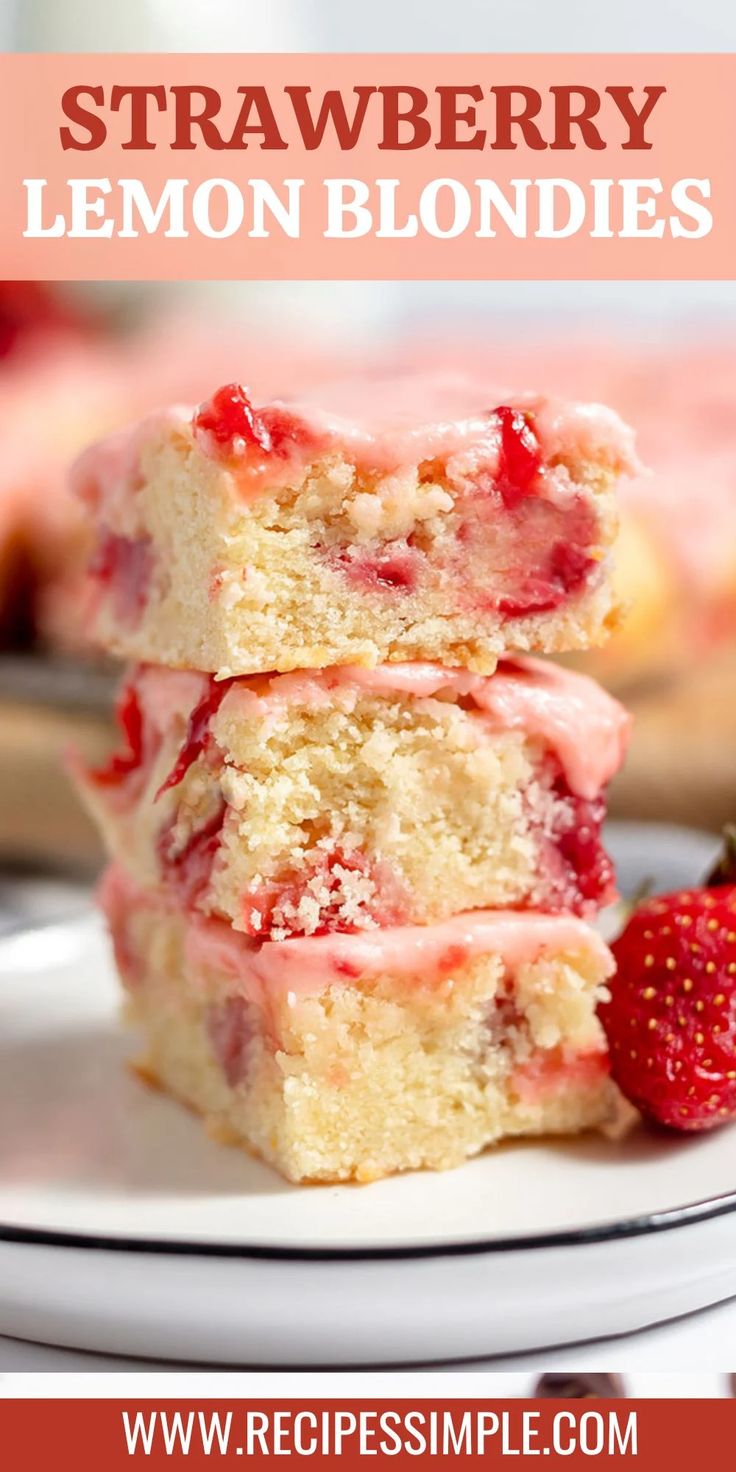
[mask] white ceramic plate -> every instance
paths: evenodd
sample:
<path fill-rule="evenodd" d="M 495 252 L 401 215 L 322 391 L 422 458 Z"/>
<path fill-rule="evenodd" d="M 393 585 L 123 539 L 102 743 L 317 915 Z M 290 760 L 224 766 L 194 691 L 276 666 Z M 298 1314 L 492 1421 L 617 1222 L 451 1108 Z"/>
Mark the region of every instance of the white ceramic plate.
<path fill-rule="evenodd" d="M 117 1353 L 269 1365 L 415 1363 L 528 1349 L 631 1330 L 736 1295 L 736 1129 L 683 1140 L 639 1129 L 624 1145 L 591 1139 L 503 1146 L 447 1175 L 416 1174 L 361 1187 L 291 1187 L 257 1161 L 208 1141 L 197 1121 L 168 1100 L 141 1087 L 123 1066 L 131 1043 L 117 1023 L 117 990 L 100 922 L 89 913 L 8 932 L 0 941 L 0 1333 Z M 713 849 L 711 838 L 669 829 L 612 825 L 611 838 L 625 889 L 649 872 L 661 887 L 698 878 Z"/>

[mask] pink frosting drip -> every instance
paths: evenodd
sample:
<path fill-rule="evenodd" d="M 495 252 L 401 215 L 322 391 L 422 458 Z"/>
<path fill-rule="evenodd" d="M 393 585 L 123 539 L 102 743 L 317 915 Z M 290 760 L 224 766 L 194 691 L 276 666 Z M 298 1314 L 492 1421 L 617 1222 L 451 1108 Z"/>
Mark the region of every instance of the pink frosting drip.
<path fill-rule="evenodd" d="M 208 676 L 192 671 L 182 671 L 150 665 L 138 667 L 135 672 L 135 683 L 139 701 L 147 722 L 161 735 L 166 735 L 175 720 L 186 722 L 191 712 L 203 697 L 208 685 Z"/>
<path fill-rule="evenodd" d="M 491 953 L 500 955 L 507 970 L 514 971 L 549 952 L 592 950 L 605 966 L 608 950 L 598 936 L 577 918 L 533 912 L 479 911 L 460 915 L 434 925 L 385 928 L 348 935 L 334 932 L 324 936 L 266 943 L 249 956 L 242 974 L 250 972 L 267 987 L 280 986 L 290 992 L 314 992 L 331 983 L 388 974 L 416 980 L 440 979 L 481 956 Z M 198 954 L 207 956 L 207 942 L 197 938 Z"/>
<path fill-rule="evenodd" d="M 517 730 L 541 739 L 557 753 L 571 789 L 578 796 L 591 799 L 608 783 L 621 766 L 626 750 L 631 727 L 631 717 L 618 702 L 589 678 L 549 662 L 530 659 L 519 659 L 501 667 L 493 677 L 484 679 L 473 695 L 479 706 L 495 725 L 507 730 Z"/>
<path fill-rule="evenodd" d="M 443 372 L 371 379 L 351 375 L 333 384 L 321 384 L 312 394 L 274 406 L 293 416 L 317 442 L 345 451 L 355 462 L 381 470 L 438 458 L 445 459 L 476 445 L 483 454 L 484 463 L 491 472 L 497 463 L 500 442 L 499 427 L 488 415 L 497 406 L 505 403 L 530 415 L 544 455 L 549 459 L 566 456 L 600 459 L 630 471 L 636 463 L 632 433 L 615 412 L 600 404 L 571 404 L 532 393 L 518 393 L 493 385 L 486 386 L 461 374 Z"/>
<path fill-rule="evenodd" d="M 469 912 L 434 925 L 394 927 L 347 935 L 335 932 L 321 936 L 258 944 L 232 929 L 227 923 L 180 911 L 171 897 L 142 890 L 115 864 L 106 871 L 98 896 L 118 942 L 127 917 L 148 904 L 179 915 L 186 930 L 186 952 L 193 971 L 216 971 L 232 979 L 240 993 L 262 1005 L 270 1000 L 317 993 L 334 984 L 348 984 L 379 975 L 398 975 L 422 983 L 446 979 L 473 960 L 490 953 L 500 956 L 508 973 L 549 953 L 588 953 L 607 976 L 614 969 L 611 954 L 599 935 L 582 921 L 569 915 L 493 910 Z"/>
<path fill-rule="evenodd" d="M 279 400 L 257 408 L 266 423 L 278 424 L 281 449 L 275 455 L 251 454 L 233 471 L 240 491 L 256 493 L 270 485 L 286 483 L 318 455 L 340 452 L 358 466 L 381 473 L 435 459 L 445 460 L 449 477 L 461 484 L 481 472 L 493 475 L 499 462 L 500 427 L 490 411 L 504 403 L 529 415 L 548 469 L 543 472 L 541 494 L 565 495 L 570 485 L 566 471 L 557 469 L 557 461 L 592 460 L 629 475 L 638 469 L 632 432 L 615 412 L 599 404 L 573 404 L 531 393 L 513 393 L 454 374 L 408 375 L 393 379 L 374 379 L 357 375 L 294 401 Z M 173 433 L 191 441 L 194 409 L 172 408 L 151 415 L 130 429 L 95 444 L 79 458 L 72 474 L 72 484 L 80 496 L 117 525 L 122 500 L 134 491 L 139 480 L 141 453 L 148 442 Z M 216 453 L 208 433 L 197 431 L 196 440 L 205 454 Z"/>
<path fill-rule="evenodd" d="M 327 705 L 340 695 L 361 690 L 381 695 L 397 693 L 422 701 L 442 693 L 472 700 L 488 729 L 495 731 L 517 731 L 539 740 L 557 755 L 571 789 L 576 795 L 592 800 L 619 769 L 625 754 L 632 719 L 620 704 L 588 677 L 549 662 L 528 658 L 504 660 L 493 676 L 482 676 L 429 663 L 388 664 L 369 669 L 358 666 L 334 667 L 319 671 L 296 672 L 271 677 L 264 691 L 263 680 L 252 686 L 247 679 L 235 682 L 220 708 L 229 714 L 240 708 L 244 715 L 264 716 L 284 703 Z"/>

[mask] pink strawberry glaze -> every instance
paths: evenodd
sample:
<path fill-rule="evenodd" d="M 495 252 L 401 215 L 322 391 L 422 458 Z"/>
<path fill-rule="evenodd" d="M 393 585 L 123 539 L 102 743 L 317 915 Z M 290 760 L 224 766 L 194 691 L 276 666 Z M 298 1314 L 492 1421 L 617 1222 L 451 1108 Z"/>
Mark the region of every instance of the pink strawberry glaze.
<path fill-rule="evenodd" d="M 456 698 L 471 699 L 488 731 L 513 730 L 537 739 L 557 755 L 572 793 L 592 801 L 620 767 L 626 748 L 632 719 L 621 705 L 589 678 L 550 662 L 521 657 L 503 661 L 492 676 L 482 676 L 429 663 L 388 664 L 375 667 L 345 666 L 271 676 L 265 686 L 262 678 L 251 685 L 247 678 L 232 682 L 222 707 L 224 715 L 264 718 L 284 705 L 328 705 L 337 699 L 355 700 L 357 690 L 380 695 L 401 694 L 421 701 L 443 693 Z"/>
<path fill-rule="evenodd" d="M 133 667 L 131 674 L 147 722 L 162 736 L 168 734 L 175 719 L 187 723 L 194 710 L 205 697 L 210 687 L 210 676 L 196 672 L 168 669 L 159 666 L 142 664 Z"/>
<path fill-rule="evenodd" d="M 624 758 L 631 726 L 631 717 L 618 702 L 588 677 L 549 662 L 524 658 L 502 663 L 494 676 L 483 679 L 473 694 L 480 709 L 490 720 L 491 725 L 506 730 L 516 730 L 540 739 L 557 755 L 570 788 L 577 796 L 592 800 L 617 772 Z"/>
<path fill-rule="evenodd" d="M 278 401 L 255 409 L 244 394 L 253 423 L 246 444 L 233 446 L 243 435 L 220 439 L 217 415 L 209 422 L 209 405 L 204 408 L 206 424 L 196 423 L 203 412 L 173 408 L 149 417 L 131 429 L 92 446 L 76 463 L 71 480 L 79 495 L 116 528 L 130 511 L 125 504 L 141 483 L 141 462 L 148 448 L 171 438 L 198 444 L 202 452 L 223 463 L 223 452 L 239 494 L 253 494 L 288 481 L 305 470 L 318 454 L 341 454 L 365 471 L 385 472 L 438 459 L 445 463 L 449 481 L 461 488 L 482 474 L 496 476 L 508 458 L 503 450 L 504 426 L 493 406 L 517 412 L 530 423 L 546 467 L 536 479 L 535 492 L 553 499 L 569 497 L 570 477 L 556 462 L 586 458 L 627 474 L 638 469 L 631 432 L 614 412 L 596 404 L 568 404 L 534 394 L 509 394 L 454 374 L 410 375 L 384 381 L 355 375 L 294 402 Z"/>
<path fill-rule="evenodd" d="M 482 677 L 429 664 L 389 665 L 370 670 L 357 666 L 215 682 L 212 677 L 145 666 L 136 670 L 122 694 L 120 714 L 126 745 L 103 770 L 80 776 L 99 788 L 111 788 L 110 802 L 134 804 L 152 760 L 174 723 L 186 726 L 186 736 L 162 790 L 178 785 L 192 764 L 213 742 L 212 721 L 220 741 L 211 747 L 219 762 L 227 752 L 227 728 L 216 721 L 221 706 L 224 720 L 270 721 L 285 704 L 341 705 L 351 710 L 362 691 L 426 701 L 441 693 L 474 703 L 481 740 L 487 732 L 510 729 L 540 740 L 554 769 L 549 781 L 563 803 L 555 832 L 538 834 L 545 908 L 587 913 L 614 897 L 614 874 L 600 837 L 605 805 L 600 792 L 621 761 L 629 729 L 629 720 L 619 705 L 585 677 L 540 660 L 505 660 L 493 676 Z M 177 852 L 171 841 L 176 809 L 166 822 L 158 843 L 162 874 L 181 904 L 196 905 L 205 894 L 227 816 L 225 805 Z M 247 933 L 267 939 L 273 926 L 289 930 L 291 923 L 273 915 L 276 907 L 297 906 L 313 878 L 321 878 L 330 889 L 332 867 L 337 861 L 365 872 L 367 861 L 361 854 L 321 856 L 318 851 L 300 872 L 284 873 L 242 897 Z M 318 931 L 358 928 L 359 924 L 393 926 L 406 922 L 408 902 L 384 864 L 371 867 L 376 893 L 353 928 L 340 913 L 338 886 L 333 884 L 335 899 L 321 918 Z"/>
<path fill-rule="evenodd" d="M 497 472 L 504 455 L 502 443 L 505 426 L 494 408 L 499 404 L 529 419 L 542 455 L 547 459 L 581 454 L 614 462 L 624 468 L 634 464 L 633 437 L 615 413 L 598 405 L 569 405 L 532 394 L 511 394 L 481 385 L 459 375 L 423 374 L 384 379 L 355 377 L 316 387 L 314 394 L 292 402 L 277 402 L 254 411 L 258 422 L 274 438 L 274 424 L 278 426 L 277 457 L 303 467 L 319 449 L 341 453 L 365 470 L 388 471 L 403 465 L 450 458 L 473 449 L 489 471 Z"/>
<path fill-rule="evenodd" d="M 541 742 L 557 756 L 572 794 L 593 801 L 623 763 L 632 720 L 621 705 L 591 679 L 550 662 L 520 657 L 503 661 L 491 677 L 423 662 L 383 665 L 371 669 L 360 666 L 341 666 L 270 676 L 244 677 L 217 682 L 208 676 L 197 676 L 150 666 L 138 672 L 137 679 L 144 707 L 154 706 L 159 730 L 175 715 L 187 714 L 188 729 L 181 751 L 161 790 L 177 785 L 206 744 L 212 722 L 220 709 L 227 718 L 267 719 L 289 704 L 327 707 L 337 701 L 353 705 L 360 691 L 381 695 L 400 694 L 417 700 L 430 699 L 441 692 L 459 699 L 471 699 L 488 731 L 514 730 Z"/>
<path fill-rule="evenodd" d="M 596 932 L 574 916 L 536 912 L 474 911 L 432 925 L 391 927 L 347 935 L 339 933 L 258 944 L 232 929 L 226 922 L 182 911 L 171 895 L 143 890 L 116 864 L 107 869 L 99 890 L 99 900 L 115 934 L 125 928 L 126 916 L 147 905 L 179 916 L 186 929 L 186 954 L 194 972 L 214 972 L 232 980 L 240 994 L 262 1006 L 277 1000 L 288 1003 L 291 996 L 315 994 L 332 985 L 357 982 L 364 978 L 387 974 L 424 984 L 447 980 L 455 970 L 485 954 L 499 955 L 509 973 L 548 954 L 586 954 L 596 960 L 604 977 L 610 975 L 614 964 L 608 948 Z"/>
<path fill-rule="evenodd" d="M 571 793 L 592 802 L 622 764 L 632 720 L 620 704 L 589 678 L 547 661 L 519 657 L 502 661 L 493 676 L 482 676 L 429 663 L 390 664 L 375 667 L 341 666 L 269 676 L 244 677 L 217 682 L 210 677 L 149 666 L 140 667 L 133 675 L 144 715 L 162 735 L 175 718 L 187 719 L 187 733 L 178 758 L 163 787 L 175 787 L 205 746 L 219 710 L 227 719 L 266 720 L 290 704 L 326 707 L 336 702 L 352 707 L 362 691 L 380 696 L 395 694 L 422 701 L 441 693 L 473 703 L 484 728 L 490 731 L 514 730 L 540 742 L 558 758 Z"/>

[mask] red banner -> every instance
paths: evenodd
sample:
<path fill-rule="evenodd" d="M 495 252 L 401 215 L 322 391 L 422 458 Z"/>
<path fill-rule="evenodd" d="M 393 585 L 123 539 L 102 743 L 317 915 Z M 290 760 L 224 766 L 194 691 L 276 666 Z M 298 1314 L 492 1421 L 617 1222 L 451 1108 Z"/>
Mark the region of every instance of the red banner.
<path fill-rule="evenodd" d="M 420 1460 L 461 1461 L 472 1466 L 499 1467 L 508 1459 L 549 1457 L 574 1470 L 590 1464 L 635 1463 L 640 1472 L 689 1472 L 698 1467 L 718 1468 L 728 1463 L 736 1431 L 736 1402 L 729 1400 L 406 1400 L 378 1401 L 188 1400 L 0 1400 L 0 1443 L 3 1467 L 10 1472 L 122 1472 L 137 1461 L 151 1468 L 185 1464 L 193 1470 L 222 1462 L 234 1465 L 243 1458 L 260 1465 L 273 1457 L 306 1458 L 314 1469 L 341 1463 L 348 1471 L 366 1460 L 387 1459 L 397 1468 L 410 1468 Z"/>

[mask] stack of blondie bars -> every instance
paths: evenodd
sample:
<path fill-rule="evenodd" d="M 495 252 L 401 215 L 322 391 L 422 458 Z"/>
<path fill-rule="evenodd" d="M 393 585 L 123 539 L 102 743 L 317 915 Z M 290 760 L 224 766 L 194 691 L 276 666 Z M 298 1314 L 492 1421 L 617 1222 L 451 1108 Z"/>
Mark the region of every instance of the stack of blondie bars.
<path fill-rule="evenodd" d="M 88 451 L 77 464 L 74 482 L 96 525 L 88 621 L 100 645 L 132 661 L 117 703 L 121 745 L 104 768 L 77 772 L 112 856 L 100 891 L 131 1013 L 145 1035 L 144 1072 L 204 1116 L 214 1132 L 243 1143 L 293 1180 L 368 1180 L 405 1169 L 452 1166 L 504 1136 L 576 1131 L 606 1122 L 614 1099 L 596 1007 L 613 962 L 590 921 L 614 893 L 613 871 L 601 841 L 606 785 L 621 763 L 629 724 L 624 710 L 588 678 L 536 657 L 599 643 L 615 618 L 609 553 L 616 532 L 615 481 L 634 466 L 630 433 L 611 411 L 532 396 L 495 395 L 459 379 L 340 384 L 315 401 L 255 407 L 240 385 L 223 387 L 195 412 L 166 411 Z"/>

